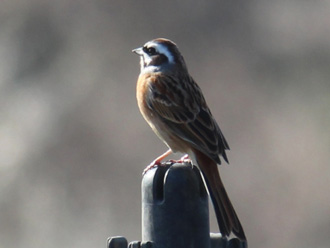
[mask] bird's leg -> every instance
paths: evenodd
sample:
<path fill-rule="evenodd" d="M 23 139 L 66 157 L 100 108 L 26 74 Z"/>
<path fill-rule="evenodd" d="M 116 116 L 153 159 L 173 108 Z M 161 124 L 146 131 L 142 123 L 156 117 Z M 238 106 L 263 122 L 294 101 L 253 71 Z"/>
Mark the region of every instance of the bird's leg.
<path fill-rule="evenodd" d="M 161 161 L 172 153 L 172 150 L 170 149 L 168 150 L 164 153 L 158 157 L 149 165 L 144 169 L 143 174 L 143 175 L 149 170 L 158 166 L 162 166 Z"/>

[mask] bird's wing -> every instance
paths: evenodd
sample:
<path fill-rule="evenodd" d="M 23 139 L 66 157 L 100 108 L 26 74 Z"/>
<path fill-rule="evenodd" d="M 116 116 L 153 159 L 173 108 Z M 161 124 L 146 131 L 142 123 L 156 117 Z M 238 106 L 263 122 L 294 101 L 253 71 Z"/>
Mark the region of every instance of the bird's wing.
<path fill-rule="evenodd" d="M 224 159 L 228 162 L 225 151 L 229 147 L 220 129 L 212 115 L 207 105 L 200 89 L 193 79 L 190 77 L 179 83 L 175 81 L 175 78 L 167 76 L 158 77 L 153 78 L 151 82 L 149 82 L 149 89 L 146 97 L 146 101 L 149 108 L 162 119 L 163 122 L 166 123 L 171 132 L 193 145 L 197 149 L 201 151 L 218 163 L 221 163 L 218 155 L 222 155 Z"/>

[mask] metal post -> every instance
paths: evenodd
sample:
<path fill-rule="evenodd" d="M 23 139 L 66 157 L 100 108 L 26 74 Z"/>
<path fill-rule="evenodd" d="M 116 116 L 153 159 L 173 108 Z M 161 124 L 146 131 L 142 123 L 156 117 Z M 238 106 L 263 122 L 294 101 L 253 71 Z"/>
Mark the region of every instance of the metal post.
<path fill-rule="evenodd" d="M 240 241 L 236 238 L 228 239 L 224 237 L 219 233 L 215 234 L 210 234 L 209 227 L 209 220 L 208 197 L 201 175 L 197 167 L 193 166 L 189 163 L 177 163 L 171 166 L 161 166 L 157 168 L 149 170 L 144 176 L 142 182 L 142 242 L 135 241 L 128 244 L 127 240 L 123 237 L 113 237 L 108 239 L 107 248 L 208 248 L 247 248 L 247 243 Z"/>
<path fill-rule="evenodd" d="M 188 163 L 180 164 L 173 164 L 170 168 L 162 167 L 149 171 L 144 177 L 142 181 L 142 241 L 152 241 L 157 248 L 185 248 L 189 247 L 210 248 L 209 214 L 208 207 L 208 196 L 203 183 L 199 170 L 195 167 Z"/>

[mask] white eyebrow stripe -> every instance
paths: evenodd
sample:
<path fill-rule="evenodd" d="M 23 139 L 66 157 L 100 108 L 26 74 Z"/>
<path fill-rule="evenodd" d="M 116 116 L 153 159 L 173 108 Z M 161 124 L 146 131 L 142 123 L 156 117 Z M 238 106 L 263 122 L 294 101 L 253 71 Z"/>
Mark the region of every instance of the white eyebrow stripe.
<path fill-rule="evenodd" d="M 159 43 L 153 42 L 149 42 L 145 45 L 148 47 L 154 47 L 157 51 L 158 53 L 163 54 L 168 58 L 169 63 L 174 63 L 174 59 L 172 55 L 168 49 L 167 48 L 167 47 Z"/>

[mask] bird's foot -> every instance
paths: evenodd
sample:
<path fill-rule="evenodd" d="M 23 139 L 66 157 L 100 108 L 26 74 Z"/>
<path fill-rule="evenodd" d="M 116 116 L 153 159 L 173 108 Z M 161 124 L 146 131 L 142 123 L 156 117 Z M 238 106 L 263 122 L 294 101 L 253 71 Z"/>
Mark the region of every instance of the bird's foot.
<path fill-rule="evenodd" d="M 167 164 L 168 162 L 172 164 L 179 163 L 191 163 L 192 161 L 189 157 L 189 155 L 187 154 L 185 155 L 178 160 L 172 160 L 172 159 L 167 161 Z"/>
<path fill-rule="evenodd" d="M 169 150 L 157 158 L 145 168 L 142 174 L 143 175 L 144 175 L 150 170 L 157 167 L 164 166 L 170 166 L 176 163 L 191 163 L 192 165 L 192 160 L 190 159 L 188 154 L 185 155 L 178 160 L 174 160 L 172 159 L 168 160 L 164 163 L 161 162 L 162 160 L 170 154 L 173 152 L 170 150 Z"/>

